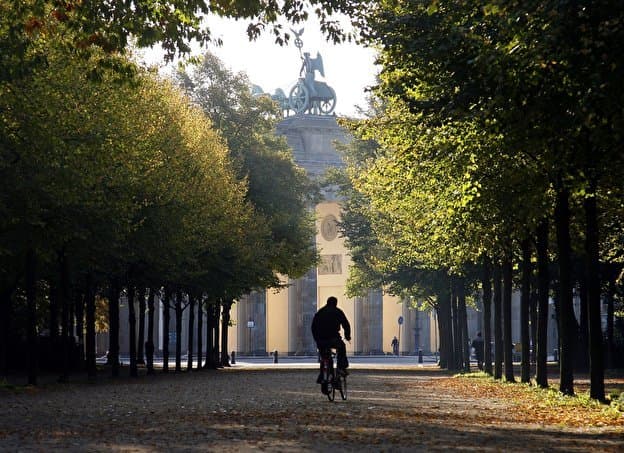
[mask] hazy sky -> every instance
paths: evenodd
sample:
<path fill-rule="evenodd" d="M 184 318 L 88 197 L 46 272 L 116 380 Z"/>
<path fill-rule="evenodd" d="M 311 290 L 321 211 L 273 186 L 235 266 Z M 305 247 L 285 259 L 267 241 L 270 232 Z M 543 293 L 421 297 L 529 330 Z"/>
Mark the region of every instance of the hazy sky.
<path fill-rule="evenodd" d="M 220 57 L 225 66 L 237 72 L 241 71 L 247 73 L 251 82 L 262 87 L 265 92 L 273 93 L 276 88 L 282 88 L 287 95 L 298 79 L 301 66 L 301 59 L 292 39 L 286 47 L 277 45 L 269 34 L 263 34 L 258 40 L 249 42 L 246 33 L 246 23 L 210 17 L 206 19 L 214 37 L 221 37 L 224 43 L 222 47 L 209 47 L 211 51 Z M 374 64 L 374 52 L 351 43 L 334 45 L 326 42 L 319 30 L 318 23 L 311 21 L 305 24 L 301 24 L 291 27 L 297 30 L 304 27 L 302 52 L 310 52 L 312 58 L 316 56 L 317 51 L 321 53 L 325 71 L 324 79 L 317 73 L 317 80 L 323 80 L 336 91 L 337 101 L 335 112 L 339 115 L 355 115 L 355 105 L 366 107 L 365 88 L 374 84 L 376 72 Z M 158 51 L 151 51 L 146 54 L 146 61 L 153 62 L 161 59 Z"/>

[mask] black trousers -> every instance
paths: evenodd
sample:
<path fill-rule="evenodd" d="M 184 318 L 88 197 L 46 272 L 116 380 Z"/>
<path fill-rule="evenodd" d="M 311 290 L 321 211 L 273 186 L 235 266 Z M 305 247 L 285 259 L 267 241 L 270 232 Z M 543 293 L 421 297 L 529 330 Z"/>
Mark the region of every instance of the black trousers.
<path fill-rule="evenodd" d="M 340 337 L 334 337 L 336 338 L 320 340 L 316 343 L 319 350 L 332 348 L 336 349 L 337 355 L 337 367 L 341 369 L 345 369 L 349 367 L 349 365 L 346 353 L 346 345 Z"/>

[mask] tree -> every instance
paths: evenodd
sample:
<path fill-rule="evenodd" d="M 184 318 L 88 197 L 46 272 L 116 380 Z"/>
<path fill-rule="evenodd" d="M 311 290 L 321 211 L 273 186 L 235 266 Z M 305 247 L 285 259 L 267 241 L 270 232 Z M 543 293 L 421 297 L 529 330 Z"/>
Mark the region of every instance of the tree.
<path fill-rule="evenodd" d="M 390 211 L 429 212 L 428 223 L 442 240 L 442 250 L 451 250 L 457 214 L 464 215 L 460 230 L 464 235 L 468 225 L 475 225 L 482 233 L 476 242 L 468 235 L 468 259 L 481 246 L 498 258 L 514 252 L 500 238 L 518 243 L 554 210 L 557 235 L 562 353 L 560 391 L 573 394 L 572 364 L 576 321 L 572 313 L 569 223 L 576 220 L 567 213 L 579 198 L 586 198 L 588 251 L 588 277 L 596 282 L 596 227 L 593 206 L 596 176 L 609 186 L 615 163 L 622 159 L 611 152 L 619 149 L 621 137 L 611 129 L 622 117 L 616 107 L 621 92 L 612 92 L 620 66 L 615 56 L 622 43 L 622 7 L 606 1 L 588 7 L 581 2 L 559 4 L 483 2 L 479 5 L 440 1 L 419 3 L 397 1 L 366 5 L 355 11 L 362 39 L 381 49 L 382 70 L 378 92 L 388 106 L 381 119 L 367 124 L 383 148 L 394 149 L 388 161 L 380 163 L 390 190 L 398 192 L 405 200 L 413 185 L 399 185 L 392 176 L 413 175 L 415 169 L 425 168 L 423 161 L 433 166 L 433 174 L 452 190 L 430 191 L 436 204 L 426 210 L 416 211 L 410 206 L 388 203 L 388 198 L 379 197 Z M 475 190 L 465 206 L 453 206 L 447 193 L 462 193 L 465 186 Z M 460 144 L 475 157 L 476 171 L 453 146 L 441 147 L 445 140 L 450 144 Z M 444 164 L 457 169 L 452 179 L 442 179 Z M 596 395 L 600 395 L 600 373 L 595 373 Z M 487 149 L 497 149 L 496 159 L 487 159 Z M 456 248 L 446 259 L 463 257 Z M 594 295 L 592 318 L 596 318 L 597 299 Z M 462 173 L 469 175 L 466 184 L 459 185 Z M 601 344 L 595 323 L 594 344 Z M 383 193 L 382 183 L 369 189 Z M 469 137 L 467 124 L 478 132 Z M 386 167 L 404 168 L 392 174 Z M 596 356 L 596 367 L 600 369 L 600 359 Z M 516 209 L 507 211 L 511 201 Z M 432 174 L 429 166 L 424 174 Z"/>
<path fill-rule="evenodd" d="M 247 181 L 249 189 L 246 195 L 259 222 L 268 228 L 270 236 L 260 249 L 247 251 L 257 256 L 250 262 L 262 262 L 266 264 L 250 268 L 263 272 L 270 271 L 269 275 L 252 277 L 247 289 L 280 286 L 278 274 L 288 275 L 294 278 L 301 276 L 316 262 L 316 253 L 309 240 L 314 234 L 314 224 L 309 208 L 314 199 L 315 191 L 303 170 L 294 164 L 290 150 L 283 138 L 276 137 L 275 128 L 280 117 L 277 106 L 268 97 L 252 95 L 247 77 L 243 74 L 235 74 L 225 68 L 215 55 L 206 54 L 196 66 L 178 74 L 178 79 L 189 95 L 212 120 L 213 124 L 218 128 L 227 144 L 230 154 L 236 165 L 238 177 Z M 227 294 L 226 299 L 244 294 L 236 292 Z"/>

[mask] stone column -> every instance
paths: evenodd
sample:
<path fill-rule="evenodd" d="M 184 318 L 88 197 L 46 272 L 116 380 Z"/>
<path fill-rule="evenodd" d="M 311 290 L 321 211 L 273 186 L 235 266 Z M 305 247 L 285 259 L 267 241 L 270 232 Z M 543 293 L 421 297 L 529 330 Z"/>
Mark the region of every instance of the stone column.
<path fill-rule="evenodd" d="M 303 277 L 296 280 L 291 280 L 291 286 L 289 290 L 289 355 L 314 355 L 316 352 L 316 345 L 312 336 L 311 329 L 311 325 L 313 317 L 317 310 L 317 278 L 316 269 L 312 269 Z"/>

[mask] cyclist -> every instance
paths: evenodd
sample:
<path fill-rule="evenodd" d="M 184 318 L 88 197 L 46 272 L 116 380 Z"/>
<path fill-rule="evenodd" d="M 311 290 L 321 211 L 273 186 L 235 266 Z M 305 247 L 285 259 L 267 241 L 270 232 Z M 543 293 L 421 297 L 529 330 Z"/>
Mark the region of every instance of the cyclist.
<path fill-rule="evenodd" d="M 331 295 L 327 300 L 326 305 L 317 311 L 313 319 L 311 328 L 313 336 L 319 350 L 331 348 L 335 348 L 337 352 L 337 367 L 344 375 L 348 375 L 347 369 L 349 365 L 346 354 L 346 347 L 339 333 L 341 325 L 344 332 L 344 336 L 347 341 L 351 341 L 351 330 L 350 325 L 343 311 L 337 307 L 337 298 Z M 319 374 L 318 382 L 320 383 L 321 379 L 321 375 Z"/>

